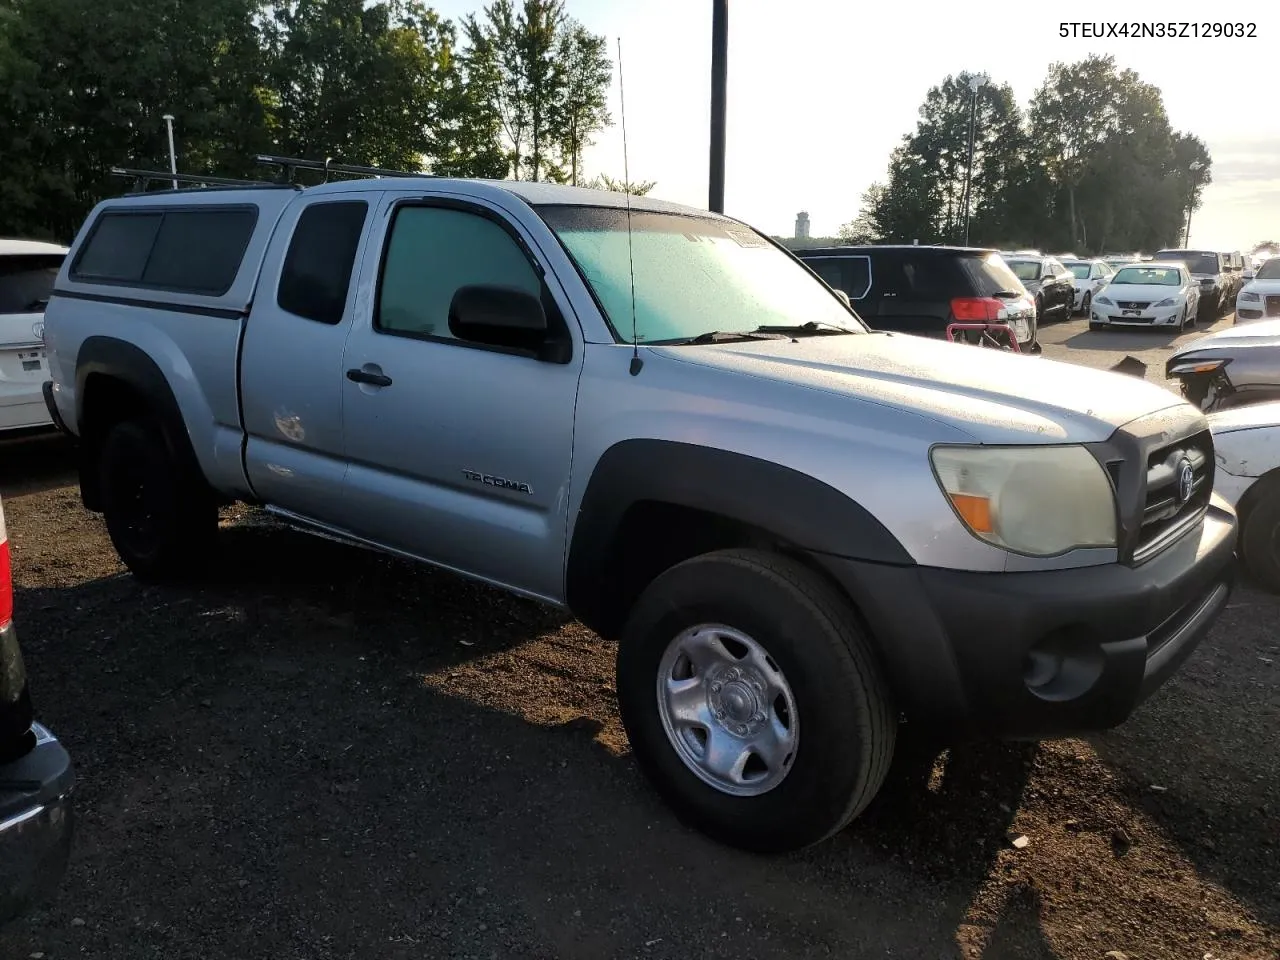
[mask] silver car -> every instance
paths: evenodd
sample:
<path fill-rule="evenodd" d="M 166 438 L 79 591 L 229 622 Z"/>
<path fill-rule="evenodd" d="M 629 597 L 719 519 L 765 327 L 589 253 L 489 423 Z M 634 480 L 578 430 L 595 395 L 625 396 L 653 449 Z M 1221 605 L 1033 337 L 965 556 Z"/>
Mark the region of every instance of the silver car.
<path fill-rule="evenodd" d="M 1180 381 L 1183 395 L 1206 412 L 1280 398 L 1280 319 L 1253 322 L 1243 326 L 1234 326 L 1196 340 L 1176 351 L 1166 363 L 1166 377 Z"/>

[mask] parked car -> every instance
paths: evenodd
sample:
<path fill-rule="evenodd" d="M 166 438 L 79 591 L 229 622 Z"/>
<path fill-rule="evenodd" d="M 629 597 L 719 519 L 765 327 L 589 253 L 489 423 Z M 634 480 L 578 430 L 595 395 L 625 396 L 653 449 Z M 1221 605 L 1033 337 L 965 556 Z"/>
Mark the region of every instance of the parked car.
<path fill-rule="evenodd" d="M 1271 591 L 1280 593 L 1280 402 L 1266 402 L 1214 412 L 1208 416 L 1215 442 L 1217 463 L 1215 491 L 1237 508 L 1240 521 L 1240 551 L 1246 568 L 1259 583 Z"/>
<path fill-rule="evenodd" d="M 1280 317 L 1280 258 L 1272 258 L 1257 268 L 1252 277 L 1242 288 L 1236 298 L 1235 319 L 1236 324 L 1272 317 Z"/>
<path fill-rule="evenodd" d="M 305 529 L 430 563 L 569 610 L 618 647 L 616 689 L 622 720 L 638 763 L 679 814 L 717 838 L 752 850 L 788 850 L 819 841 L 846 825 L 876 795 L 894 753 L 899 718 L 949 737 L 1041 737 L 1116 725 L 1178 669 L 1223 609 L 1234 582 L 1235 514 L 1212 493 L 1215 452 L 1205 416 L 1158 385 L 1083 367 L 867 329 L 826 283 L 784 248 L 737 220 L 660 201 L 543 183 L 402 177 L 325 184 L 149 193 L 100 202 L 77 235 L 47 311 L 52 409 L 81 445 L 81 492 L 134 576 L 149 580 L 195 575 L 215 555 L 218 503 L 246 500 Z M 934 261 L 891 257 L 900 277 L 946 302 L 955 271 L 1000 305 L 1023 295 L 982 251 L 933 251 Z"/>
<path fill-rule="evenodd" d="M 1200 284 L 1200 307 L 1198 317 L 1214 320 L 1222 316 L 1234 301 L 1229 294 L 1232 284 L 1229 270 L 1222 254 L 1210 251 L 1173 249 L 1156 252 L 1154 261 L 1167 262 L 1176 261 L 1184 264 L 1192 277 Z"/>
<path fill-rule="evenodd" d="M 52 893 L 61 881 L 68 861 L 73 827 L 72 806 L 74 775 L 68 753 L 49 730 L 34 721 L 25 667 L 13 622 L 13 598 L 10 551 L 2 506 L 0 506 L 0 924 L 6 923 Z"/>
<path fill-rule="evenodd" d="M 1229 284 L 1226 296 L 1229 302 L 1233 305 L 1243 283 L 1244 264 L 1242 255 L 1237 251 L 1222 254 L 1227 264 Z"/>
<path fill-rule="evenodd" d="M 1089 322 L 1090 330 L 1099 330 L 1115 326 L 1174 327 L 1180 332 L 1195 324 L 1199 303 L 1199 285 L 1180 262 L 1159 262 L 1153 261 L 1121 267 L 1094 297 Z"/>
<path fill-rule="evenodd" d="M 1280 319 L 1268 319 L 1233 326 L 1197 339 L 1175 351 L 1166 363 L 1166 378 L 1178 380 L 1184 397 L 1205 412 L 1280 399 Z"/>
<path fill-rule="evenodd" d="M 41 394 L 42 383 L 48 379 L 43 342 L 43 311 L 58 271 L 67 252 L 65 247 L 35 241 L 0 239 L 0 432 L 53 426 Z"/>
<path fill-rule="evenodd" d="M 1103 260 L 1063 260 L 1063 265 L 1073 275 L 1074 297 L 1072 311 L 1089 317 L 1094 296 L 1115 272 Z"/>
<path fill-rule="evenodd" d="M 1052 257 L 1021 257 L 1017 258 L 1006 258 L 1007 265 L 1034 299 L 1037 323 L 1047 322 L 1050 316 L 1069 320 L 1075 298 L 1075 278 L 1060 261 Z"/>
<path fill-rule="evenodd" d="M 990 250 L 940 246 L 841 246 L 797 251 L 796 255 L 834 289 L 845 292 L 859 316 L 874 329 L 945 339 L 948 324 L 955 322 L 1007 322 L 1014 328 L 1022 352 L 1039 351 L 1034 301 L 996 252 Z"/>

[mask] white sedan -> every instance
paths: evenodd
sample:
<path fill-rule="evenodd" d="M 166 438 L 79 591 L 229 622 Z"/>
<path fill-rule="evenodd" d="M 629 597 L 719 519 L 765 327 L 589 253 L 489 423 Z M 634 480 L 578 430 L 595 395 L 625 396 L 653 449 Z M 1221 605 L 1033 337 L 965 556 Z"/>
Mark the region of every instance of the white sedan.
<path fill-rule="evenodd" d="M 1216 493 L 1235 507 L 1240 519 L 1239 549 L 1247 570 L 1259 584 L 1280 594 L 1280 401 L 1238 406 L 1209 414 L 1208 419 L 1214 439 L 1216 467 L 1214 488 Z"/>
<path fill-rule="evenodd" d="M 1266 260 L 1256 271 L 1252 279 L 1243 286 L 1236 299 L 1236 324 L 1271 317 L 1280 317 L 1280 256 Z"/>
<path fill-rule="evenodd" d="M 1099 259 L 1087 260 L 1069 258 L 1061 261 L 1066 268 L 1072 273 L 1075 292 L 1073 304 L 1073 312 L 1089 316 L 1093 297 L 1115 272 L 1107 263 Z"/>
<path fill-rule="evenodd" d="M 43 382 L 49 379 L 43 341 L 43 313 L 58 271 L 68 251 L 66 247 L 34 241 L 0 239 L 0 432 L 52 426 L 52 420 L 42 394 Z"/>
<path fill-rule="evenodd" d="M 1199 304 L 1199 284 L 1193 280 L 1184 264 L 1176 262 L 1145 262 L 1120 268 L 1093 297 L 1089 319 L 1090 330 L 1099 330 L 1114 326 L 1171 327 L 1181 332 L 1195 323 Z"/>

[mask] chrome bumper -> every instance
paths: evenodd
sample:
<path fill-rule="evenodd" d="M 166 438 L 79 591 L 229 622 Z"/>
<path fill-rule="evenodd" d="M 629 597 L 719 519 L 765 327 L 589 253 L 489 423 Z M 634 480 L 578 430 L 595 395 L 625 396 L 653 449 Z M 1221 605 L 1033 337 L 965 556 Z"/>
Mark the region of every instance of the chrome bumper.
<path fill-rule="evenodd" d="M 36 724 L 37 746 L 23 758 L 0 767 L 0 923 L 4 923 L 51 894 L 61 881 L 69 858 L 73 829 L 72 797 L 74 777 L 70 759 L 64 748 L 48 730 Z"/>

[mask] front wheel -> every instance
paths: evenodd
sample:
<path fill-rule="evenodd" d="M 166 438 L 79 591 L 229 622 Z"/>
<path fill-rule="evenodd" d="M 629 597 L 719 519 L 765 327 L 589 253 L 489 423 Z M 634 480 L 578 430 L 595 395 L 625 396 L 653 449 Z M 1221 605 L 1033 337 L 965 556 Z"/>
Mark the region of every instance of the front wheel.
<path fill-rule="evenodd" d="M 1275 477 L 1263 482 L 1268 485 L 1246 517 L 1241 532 L 1241 550 L 1246 568 L 1258 583 L 1272 592 L 1280 593 L 1280 477 Z"/>
<path fill-rule="evenodd" d="M 186 475 L 170 452 L 159 424 L 149 420 L 119 422 L 109 430 L 103 445 L 100 463 L 103 513 L 109 536 L 120 558 L 137 578 L 149 581 L 173 580 L 194 571 L 210 558 L 218 523 L 216 502 L 201 482 Z"/>
<path fill-rule="evenodd" d="M 1087 292 L 1083 295 L 1081 313 L 1083 316 L 1087 318 L 1091 316 L 1091 293 Z"/>
<path fill-rule="evenodd" d="M 863 810 L 879 790 L 891 762 L 896 736 L 895 711 L 875 658 L 847 603 L 820 577 L 796 561 L 763 551 L 718 551 L 688 560 L 664 572 L 642 593 L 623 632 L 617 656 L 617 688 L 621 717 L 640 767 L 681 818 L 721 842 L 757 852 L 785 852 L 811 845 L 836 833 Z"/>

